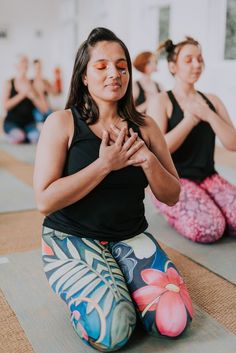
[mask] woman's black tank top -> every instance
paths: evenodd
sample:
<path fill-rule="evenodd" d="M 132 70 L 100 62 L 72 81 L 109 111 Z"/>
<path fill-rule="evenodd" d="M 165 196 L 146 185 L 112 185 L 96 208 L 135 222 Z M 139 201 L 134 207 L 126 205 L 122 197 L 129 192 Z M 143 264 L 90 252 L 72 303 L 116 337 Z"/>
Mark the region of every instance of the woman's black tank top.
<path fill-rule="evenodd" d="M 214 166 L 215 135 L 215 134 L 209 123 L 203 121 L 194 127 L 180 147 L 172 154 L 173 161 L 180 177 L 195 180 L 201 181 L 212 174 L 216 173 Z M 168 131 L 169 131 L 176 127 L 184 117 L 183 112 L 178 103 L 172 91 L 168 91 L 167 93 L 173 105 L 173 110 L 171 116 L 168 120 Z M 213 105 L 205 95 L 200 92 L 198 92 L 204 99 L 212 111 L 216 111 Z"/>
<path fill-rule="evenodd" d="M 137 106 L 145 102 L 146 101 L 145 92 L 140 82 L 138 81 L 136 82 L 139 88 L 139 94 L 135 101 L 135 106 Z M 157 89 L 157 93 L 161 92 L 160 88 L 157 82 L 155 82 L 156 87 Z"/>
<path fill-rule="evenodd" d="M 80 200 L 71 205 L 53 213 L 46 217 L 44 221 L 44 225 L 53 229 L 80 237 L 91 238 L 101 240 L 116 241 L 132 237 L 141 233 L 147 228 L 147 222 L 144 215 L 144 207 L 143 200 L 145 195 L 144 190 L 148 183 L 145 175 L 141 167 L 136 167 L 131 166 L 112 172 L 103 179 L 101 183 L 97 186 L 88 194 Z M 74 122 L 74 134 L 71 145 L 68 152 L 64 168 L 63 176 L 71 175 L 81 170 L 96 160 L 99 156 L 99 151 L 101 140 L 92 131 L 84 120 L 80 116 L 76 108 L 73 107 L 72 111 Z M 141 136 L 139 129 L 135 124 L 129 122 L 128 125 Z"/>
<path fill-rule="evenodd" d="M 9 110 L 5 119 L 6 121 L 15 123 L 19 127 L 23 128 L 27 125 L 34 122 L 33 109 L 34 111 L 35 107 L 31 100 L 27 98 L 26 98 L 16 105 L 16 106 Z M 14 97 L 18 93 L 15 88 L 14 81 L 12 78 L 11 83 L 11 87 L 10 98 Z"/>

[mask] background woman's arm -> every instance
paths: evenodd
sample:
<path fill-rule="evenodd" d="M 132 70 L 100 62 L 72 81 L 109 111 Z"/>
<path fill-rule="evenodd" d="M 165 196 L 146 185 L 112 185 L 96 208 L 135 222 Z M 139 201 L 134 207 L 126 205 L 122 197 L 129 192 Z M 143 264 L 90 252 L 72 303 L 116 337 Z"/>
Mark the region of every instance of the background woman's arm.
<path fill-rule="evenodd" d="M 182 144 L 185 140 L 188 135 L 194 127 L 199 121 L 196 117 L 191 114 L 187 112 L 184 113 L 184 118 L 175 128 L 168 132 L 167 133 L 169 115 L 171 114 L 172 109 L 172 105 L 166 93 L 167 92 L 162 92 L 149 102 L 147 113 L 150 116 L 156 121 L 161 131 L 164 135 L 166 142 L 168 148 L 171 153 L 175 152 Z"/>
<path fill-rule="evenodd" d="M 179 178 L 171 157 L 163 135 L 158 126 L 152 118 L 146 117 L 147 126 L 142 128 L 141 129 L 143 137 L 147 144 L 149 148 L 149 153 L 147 153 L 147 157 L 145 162 L 141 164 L 141 165 L 148 180 L 150 188 L 157 199 L 166 204 L 170 206 L 175 204 L 178 200 L 180 191 L 180 187 Z"/>
<path fill-rule="evenodd" d="M 6 81 L 4 85 L 3 92 L 3 106 L 6 111 L 8 111 L 15 107 L 16 106 L 25 98 L 26 98 L 26 94 L 25 94 L 22 92 L 17 93 L 16 95 L 10 98 L 11 86 L 11 81 Z"/>

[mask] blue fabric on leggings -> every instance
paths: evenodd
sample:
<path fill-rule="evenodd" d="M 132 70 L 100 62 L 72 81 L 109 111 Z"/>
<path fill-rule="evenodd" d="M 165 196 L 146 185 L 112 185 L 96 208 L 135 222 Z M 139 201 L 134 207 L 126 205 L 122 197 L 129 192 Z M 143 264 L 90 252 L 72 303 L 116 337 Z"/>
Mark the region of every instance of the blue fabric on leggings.
<path fill-rule="evenodd" d="M 67 304 L 70 310 L 73 327 L 84 343 L 102 351 L 110 351 L 118 349 L 125 345 L 135 328 L 136 324 L 136 312 L 138 313 L 145 329 L 151 334 L 158 336 L 164 335 L 172 337 L 179 335 L 185 330 L 191 320 L 191 308 L 189 302 L 186 298 L 180 304 L 184 309 L 182 321 L 180 322 L 175 318 L 173 322 L 178 329 L 173 331 L 171 322 L 163 322 L 157 318 L 157 313 L 159 302 L 163 309 L 163 305 L 168 296 L 175 295 L 174 300 L 181 301 L 181 289 L 186 296 L 185 287 L 181 288 L 183 281 L 173 264 L 152 235 L 146 232 L 127 240 L 119 242 L 103 242 L 87 238 L 81 238 L 44 227 L 43 232 L 43 256 L 44 270 L 51 287 Z M 168 317 L 179 315 L 179 306 L 176 305 L 176 313 L 174 308 Z M 153 304 L 148 301 L 150 293 L 154 295 L 154 300 Z M 155 283 L 148 283 L 149 279 L 154 279 Z M 160 294 L 155 299 L 155 290 Z M 169 271 L 173 281 L 168 277 Z"/>

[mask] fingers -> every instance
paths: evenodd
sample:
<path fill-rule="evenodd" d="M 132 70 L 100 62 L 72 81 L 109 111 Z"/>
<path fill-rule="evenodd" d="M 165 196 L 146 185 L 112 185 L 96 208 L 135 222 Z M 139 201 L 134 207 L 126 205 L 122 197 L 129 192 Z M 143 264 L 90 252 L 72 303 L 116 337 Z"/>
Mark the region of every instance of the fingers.
<path fill-rule="evenodd" d="M 109 139 L 109 135 L 107 131 L 105 130 L 103 130 L 102 139 L 101 145 L 104 146 L 102 147 L 108 146 Z"/>
<path fill-rule="evenodd" d="M 110 126 L 113 131 L 117 137 L 119 135 L 120 129 L 115 126 L 116 125 L 111 124 L 111 126 Z"/>
<path fill-rule="evenodd" d="M 114 134 L 115 139 L 117 138 L 121 130 L 121 129 L 116 126 L 112 124 L 111 123 L 110 127 L 112 131 L 113 136 Z M 125 142 L 128 138 L 128 132 L 126 127 L 124 127 L 125 131 L 125 140 L 124 138 Z"/>
<path fill-rule="evenodd" d="M 126 131 L 127 131 L 126 128 L 122 128 L 119 132 L 117 139 L 115 143 L 117 146 L 121 148 L 123 144 L 125 139 Z"/>
<path fill-rule="evenodd" d="M 141 141 L 138 141 L 134 144 L 131 146 L 127 152 L 127 155 L 129 159 L 133 154 L 134 154 L 144 145 L 144 141 L 143 140 L 139 140 Z"/>
<path fill-rule="evenodd" d="M 136 166 L 142 166 L 140 165 L 146 161 L 146 158 L 144 157 L 140 157 L 138 158 L 133 158 L 132 160 L 132 158 L 127 161 L 126 166 L 131 166 L 129 165 Z"/>
<path fill-rule="evenodd" d="M 125 150 L 129 150 L 130 147 L 134 144 L 137 139 L 138 135 L 137 133 L 134 133 L 132 136 L 127 139 L 123 146 L 124 151 Z"/>

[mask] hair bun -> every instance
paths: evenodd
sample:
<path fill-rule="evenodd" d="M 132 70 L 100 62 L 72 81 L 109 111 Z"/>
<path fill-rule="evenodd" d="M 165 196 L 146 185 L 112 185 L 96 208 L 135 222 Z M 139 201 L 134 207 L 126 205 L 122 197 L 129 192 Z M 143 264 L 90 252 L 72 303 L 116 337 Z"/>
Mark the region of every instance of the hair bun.
<path fill-rule="evenodd" d="M 175 46 L 172 41 L 173 40 L 168 39 L 165 43 L 165 49 L 167 53 L 169 53 L 173 51 L 175 47 Z"/>

